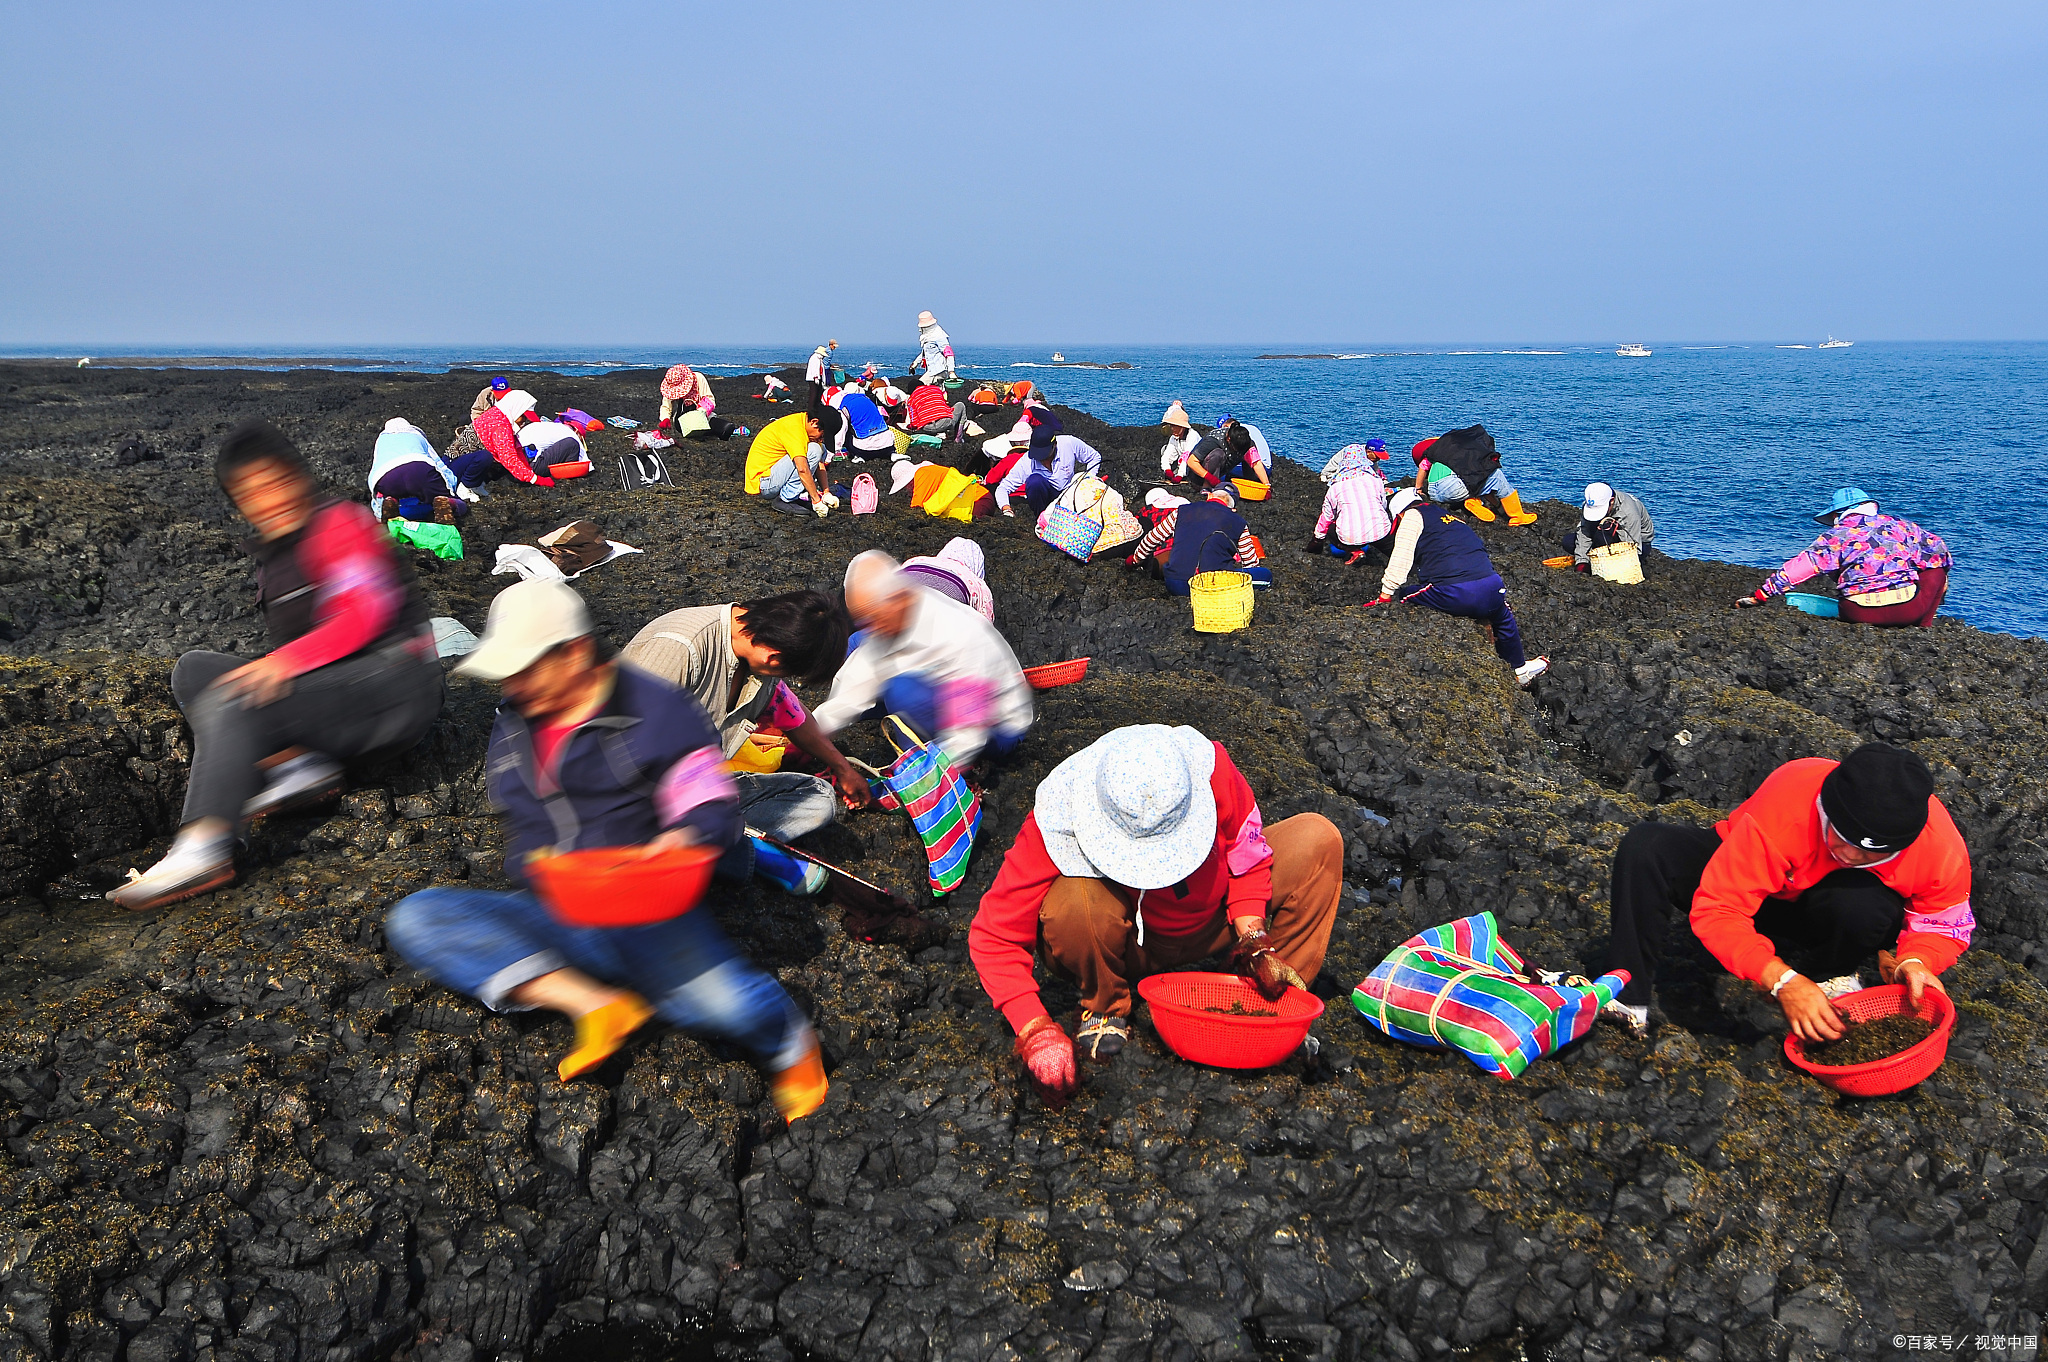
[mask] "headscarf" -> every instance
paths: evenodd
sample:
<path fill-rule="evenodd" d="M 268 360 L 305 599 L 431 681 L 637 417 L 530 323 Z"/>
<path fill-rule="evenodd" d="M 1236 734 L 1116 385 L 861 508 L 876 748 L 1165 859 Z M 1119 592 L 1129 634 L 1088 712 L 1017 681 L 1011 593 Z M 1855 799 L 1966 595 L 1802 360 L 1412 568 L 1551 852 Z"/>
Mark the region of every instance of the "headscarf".
<path fill-rule="evenodd" d="M 1359 474 L 1376 472 L 1374 453 L 1366 444 L 1353 443 L 1339 450 L 1325 470 L 1324 477 L 1327 482 L 1334 483 Z"/>

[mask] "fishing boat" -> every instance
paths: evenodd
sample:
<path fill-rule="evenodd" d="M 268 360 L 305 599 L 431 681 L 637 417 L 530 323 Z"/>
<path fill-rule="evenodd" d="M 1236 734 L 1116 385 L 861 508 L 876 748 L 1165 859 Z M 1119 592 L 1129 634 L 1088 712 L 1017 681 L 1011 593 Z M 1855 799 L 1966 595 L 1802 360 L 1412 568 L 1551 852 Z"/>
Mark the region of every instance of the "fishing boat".
<path fill-rule="evenodd" d="M 1060 363 L 1066 362 L 1063 353 L 1055 351 L 1051 357 L 1051 362 Z"/>
<path fill-rule="evenodd" d="M 1819 345 L 1818 349 L 1847 348 L 1853 346 L 1854 342 L 1847 340 L 1838 340 L 1830 334 L 1826 341 Z"/>
<path fill-rule="evenodd" d="M 1620 346 L 1615 352 L 1616 356 L 1627 357 L 1647 357 L 1653 354 L 1651 349 L 1639 343 L 1631 343 Z"/>

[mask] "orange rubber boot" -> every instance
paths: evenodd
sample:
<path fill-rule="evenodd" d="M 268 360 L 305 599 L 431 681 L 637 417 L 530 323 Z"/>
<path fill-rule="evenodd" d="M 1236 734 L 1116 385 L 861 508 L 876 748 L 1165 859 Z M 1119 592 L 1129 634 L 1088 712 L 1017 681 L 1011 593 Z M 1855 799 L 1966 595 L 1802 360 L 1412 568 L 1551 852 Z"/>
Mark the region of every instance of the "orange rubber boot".
<path fill-rule="evenodd" d="M 1493 522 L 1496 518 L 1495 514 L 1486 506 L 1480 497 L 1469 497 L 1463 503 L 1463 508 L 1476 519 L 1485 522 Z"/>
<path fill-rule="evenodd" d="M 576 1047 L 557 1065 L 560 1081 L 567 1082 L 599 1066 L 619 1050 L 629 1036 L 654 1015 L 651 1007 L 638 995 L 626 993 L 620 997 L 576 1019 Z"/>
<path fill-rule="evenodd" d="M 1538 518 L 1535 513 L 1526 511 L 1522 505 L 1518 492 L 1511 491 L 1501 498 L 1502 510 L 1507 513 L 1509 525 L 1524 526 L 1535 523 Z"/>
<path fill-rule="evenodd" d="M 815 1112 L 824 1104 L 829 1086 L 822 1064 L 822 1056 L 816 1037 L 812 1034 L 804 1053 L 798 1060 L 775 1074 L 771 1082 L 772 1096 L 786 1122 L 792 1122 Z"/>

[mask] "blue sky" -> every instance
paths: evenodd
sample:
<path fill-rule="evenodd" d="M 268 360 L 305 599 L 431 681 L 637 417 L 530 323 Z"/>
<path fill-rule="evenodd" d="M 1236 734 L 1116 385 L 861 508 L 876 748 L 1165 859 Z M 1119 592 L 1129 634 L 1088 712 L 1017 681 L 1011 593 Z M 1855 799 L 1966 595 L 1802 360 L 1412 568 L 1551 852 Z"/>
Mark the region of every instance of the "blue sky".
<path fill-rule="evenodd" d="M 0 170 L 12 202 L 0 222 L 0 344 L 746 343 L 902 333 L 921 306 L 983 341 L 1290 342 L 1741 338 L 1832 333 L 1865 340 L 2048 337 L 2048 177 L 2048 7 L 2037 4 L 1461 4 L 965 6 L 522 4 L 8 5 Z"/>

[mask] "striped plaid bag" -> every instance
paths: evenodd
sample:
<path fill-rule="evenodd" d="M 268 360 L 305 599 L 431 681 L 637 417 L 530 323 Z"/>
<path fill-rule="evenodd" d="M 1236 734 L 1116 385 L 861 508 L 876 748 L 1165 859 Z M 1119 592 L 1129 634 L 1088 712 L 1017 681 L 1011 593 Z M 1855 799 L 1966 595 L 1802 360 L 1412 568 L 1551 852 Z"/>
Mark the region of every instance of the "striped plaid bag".
<path fill-rule="evenodd" d="M 938 742 L 920 743 L 908 726 L 892 715 L 884 729 L 900 755 L 887 771 L 878 773 L 877 802 L 887 809 L 900 808 L 908 812 L 928 854 L 928 884 L 935 898 L 949 894 L 964 878 L 982 816 L 978 796 L 951 768 Z"/>
<path fill-rule="evenodd" d="M 1499 938 L 1497 922 L 1489 912 L 1430 928 L 1401 944 L 1353 990 L 1352 1003 L 1367 1021 L 1395 1039 L 1431 1048 L 1456 1047 L 1487 1072 L 1507 1082 L 1520 1075 L 1530 1062 L 1580 1038 L 1591 1027 L 1600 1008 L 1617 996 L 1630 977 L 1624 970 L 1592 980 L 1546 974 L 1531 978 L 1518 954 Z"/>

